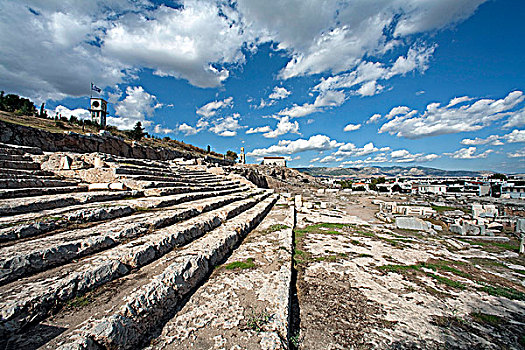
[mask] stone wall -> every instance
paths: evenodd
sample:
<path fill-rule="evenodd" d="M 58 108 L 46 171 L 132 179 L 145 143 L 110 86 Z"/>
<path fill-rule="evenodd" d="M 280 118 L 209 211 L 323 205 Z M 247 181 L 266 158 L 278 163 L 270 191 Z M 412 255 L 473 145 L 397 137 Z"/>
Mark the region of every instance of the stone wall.
<path fill-rule="evenodd" d="M 56 133 L 50 132 L 40 129 L 0 121 L 0 142 L 4 143 L 36 147 L 40 148 L 44 151 L 51 152 L 64 151 L 68 152 L 87 153 L 100 152 L 123 157 L 158 160 L 166 160 L 178 158 L 195 158 L 195 155 L 185 152 L 161 148 L 153 148 L 144 146 L 136 142 L 129 143 L 120 138 L 110 135 L 93 135 L 89 136 L 75 133 Z M 234 162 L 214 158 L 212 162 L 224 165 L 230 165 Z"/>

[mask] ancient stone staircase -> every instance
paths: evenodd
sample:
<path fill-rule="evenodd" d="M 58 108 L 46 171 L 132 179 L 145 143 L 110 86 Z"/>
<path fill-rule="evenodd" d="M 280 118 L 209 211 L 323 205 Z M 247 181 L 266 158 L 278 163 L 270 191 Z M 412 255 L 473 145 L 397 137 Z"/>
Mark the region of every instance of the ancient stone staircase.
<path fill-rule="evenodd" d="M 66 193 L 81 190 L 84 188 L 79 186 L 79 181 L 68 179 L 63 179 L 56 176 L 51 172 L 47 171 L 42 171 L 39 163 L 34 161 L 31 155 L 36 155 L 44 153 L 40 149 L 32 147 L 17 146 L 0 143 L 0 198 L 14 198 L 24 196 L 36 196 L 55 193 Z"/>
<path fill-rule="evenodd" d="M 28 348 L 65 349 L 134 349 L 144 347 L 172 347 L 173 322 L 178 322 L 177 317 L 192 318 L 198 324 L 200 316 L 184 311 L 183 305 L 197 305 L 208 319 L 231 317 L 238 321 L 234 327 L 238 334 L 231 335 L 228 341 L 235 341 L 236 335 L 249 340 L 252 348 L 276 349 L 288 347 L 289 301 L 294 213 L 293 208 L 283 204 L 276 206 L 278 194 L 207 172 L 205 167 L 187 167 L 171 162 L 141 160 L 99 155 L 89 158 L 98 160 L 86 168 L 75 171 L 70 169 L 42 170 L 37 160 L 47 161 L 50 155 L 30 156 L 41 154 L 38 150 L 5 145 L 0 150 L 4 158 L 29 164 L 39 176 L 54 179 L 68 178 L 63 182 L 81 184 L 97 178 L 92 173 L 100 173 L 106 181 L 123 184 L 119 191 L 99 186 L 102 190 L 88 191 L 86 186 L 62 193 L 54 186 L 45 187 L 54 191 L 45 192 L 41 183 L 27 182 L 26 192 L 14 192 L 0 201 L 0 349 Z M 238 284 L 255 284 L 247 293 L 253 294 L 247 300 L 274 316 L 263 329 L 247 328 L 244 319 L 250 319 L 249 305 L 236 306 Z M 201 305 L 201 294 L 213 293 L 213 288 L 223 288 L 225 293 L 219 304 Z M 242 259 L 248 255 L 253 263 L 248 270 L 230 270 L 223 267 L 233 259 Z M 236 323 L 225 322 L 221 325 L 207 323 L 214 331 Z M 206 342 L 192 343 L 191 348 L 210 348 Z M 191 342 L 187 334 L 173 343 L 187 344 Z M 257 294 L 266 294 L 272 300 L 257 302 Z M 70 154 L 71 159 L 90 157 Z M 205 332 L 198 337 L 207 337 Z"/>

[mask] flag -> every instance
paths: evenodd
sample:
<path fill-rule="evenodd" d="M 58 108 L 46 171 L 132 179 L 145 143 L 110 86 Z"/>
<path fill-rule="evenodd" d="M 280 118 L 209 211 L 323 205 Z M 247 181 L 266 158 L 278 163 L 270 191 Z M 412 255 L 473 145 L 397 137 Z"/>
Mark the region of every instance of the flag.
<path fill-rule="evenodd" d="M 98 93 L 100 93 L 102 90 L 98 87 L 92 83 L 91 84 L 91 90 L 96 91 Z"/>

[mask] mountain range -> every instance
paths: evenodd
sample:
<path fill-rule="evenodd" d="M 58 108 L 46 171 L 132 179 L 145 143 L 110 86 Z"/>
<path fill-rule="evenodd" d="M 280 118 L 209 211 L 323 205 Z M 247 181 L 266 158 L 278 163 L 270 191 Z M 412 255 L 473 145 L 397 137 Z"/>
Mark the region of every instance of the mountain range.
<path fill-rule="evenodd" d="M 315 177 L 326 176 L 351 177 L 367 177 L 374 176 L 397 177 L 401 176 L 412 177 L 460 177 L 464 176 L 471 177 L 475 177 L 493 173 L 489 171 L 450 170 L 445 170 L 434 168 L 418 166 L 408 167 L 392 166 L 388 167 L 372 166 L 373 167 L 352 168 L 326 167 L 294 168 L 297 170 Z"/>

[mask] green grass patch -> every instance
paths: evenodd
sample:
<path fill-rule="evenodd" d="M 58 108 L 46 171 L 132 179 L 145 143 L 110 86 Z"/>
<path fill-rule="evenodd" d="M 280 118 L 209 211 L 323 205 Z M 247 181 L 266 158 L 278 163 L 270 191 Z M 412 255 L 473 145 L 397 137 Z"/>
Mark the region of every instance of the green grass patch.
<path fill-rule="evenodd" d="M 266 233 L 270 233 L 286 229 L 289 229 L 290 227 L 286 225 L 282 224 L 275 224 L 266 229 Z"/>
<path fill-rule="evenodd" d="M 468 243 L 472 245 L 476 245 L 489 248 L 493 248 L 495 247 L 500 248 L 511 251 L 518 252 L 519 252 L 519 243 L 515 242 L 511 242 L 505 243 L 490 241 L 477 241 L 473 240 L 459 239 L 462 241 Z"/>
<path fill-rule="evenodd" d="M 478 289 L 482 291 L 483 291 L 490 295 L 495 296 L 500 296 L 505 297 L 509 299 L 516 300 L 525 300 L 525 293 L 516 290 L 516 289 L 508 287 L 505 287 L 493 286 L 485 283 L 479 282 L 484 286 Z"/>
<path fill-rule="evenodd" d="M 68 301 L 65 306 L 65 307 L 69 309 L 74 308 L 80 308 L 89 305 L 92 301 L 92 300 L 89 295 L 82 295 L 84 296 L 79 296 L 73 299 Z"/>
<path fill-rule="evenodd" d="M 419 264 L 407 265 L 396 265 L 390 264 L 377 267 L 380 271 L 393 272 L 403 274 L 409 271 L 420 271 L 423 267 L 431 269 L 435 271 L 440 270 L 466 275 L 463 272 L 453 268 L 445 264 L 440 264 L 418 263 Z M 454 288 L 461 289 L 465 289 L 466 287 L 463 283 L 441 276 L 429 272 L 425 272 L 426 275 L 436 280 L 441 283 Z"/>
<path fill-rule="evenodd" d="M 453 211 L 459 209 L 457 208 L 456 208 L 448 206 L 438 206 L 434 205 L 430 207 L 436 211 L 436 212 Z M 461 210 L 460 208 L 459 210 Z"/>
<path fill-rule="evenodd" d="M 360 230 L 356 231 L 357 234 L 368 237 L 373 237 L 377 236 L 373 233 Z"/>
<path fill-rule="evenodd" d="M 474 312 L 476 313 L 471 313 L 470 316 L 477 322 L 483 324 L 488 324 L 494 326 L 496 326 L 502 323 L 503 319 L 497 315 L 487 314 L 479 312 Z"/>
<path fill-rule="evenodd" d="M 264 326 L 269 323 L 271 319 L 271 315 L 266 311 L 256 312 L 252 310 L 251 314 L 247 316 L 247 319 L 246 324 L 247 328 L 257 332 L 258 333 L 259 333 L 264 330 Z"/>
<path fill-rule="evenodd" d="M 364 253 L 359 253 L 357 257 L 368 258 L 373 258 L 373 255 L 368 254 Z"/>
<path fill-rule="evenodd" d="M 236 261 L 228 264 L 224 266 L 225 268 L 229 270 L 240 269 L 247 269 L 254 268 L 255 266 L 254 260 L 253 258 L 249 258 L 244 261 Z"/>
<path fill-rule="evenodd" d="M 456 288 L 459 289 L 465 289 L 466 287 L 463 283 L 456 281 L 450 279 L 442 276 L 436 275 L 432 273 L 426 273 L 427 276 L 431 277 L 440 282 L 450 287 Z"/>

